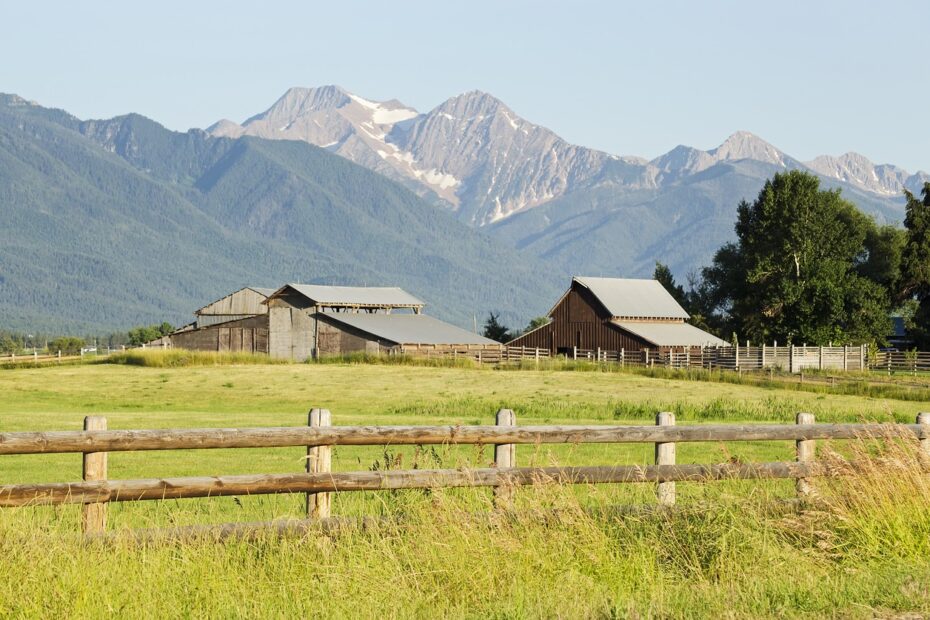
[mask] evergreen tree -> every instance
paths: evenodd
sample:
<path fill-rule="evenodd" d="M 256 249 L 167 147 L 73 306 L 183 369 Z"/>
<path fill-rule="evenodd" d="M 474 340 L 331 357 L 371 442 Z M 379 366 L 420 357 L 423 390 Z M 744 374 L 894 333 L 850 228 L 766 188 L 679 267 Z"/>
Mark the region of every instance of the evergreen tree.
<path fill-rule="evenodd" d="M 672 296 L 679 304 L 687 310 L 687 295 L 683 287 L 676 283 L 675 279 L 668 266 L 656 260 L 655 269 L 653 275 L 653 279 L 657 280 Z"/>
<path fill-rule="evenodd" d="M 484 337 L 494 340 L 501 343 L 505 343 L 513 339 L 508 328 L 500 323 L 498 314 L 490 311 L 488 318 L 484 324 L 483 333 Z"/>
<path fill-rule="evenodd" d="M 930 345 L 930 183 L 925 183 L 922 192 L 922 200 L 918 199 L 911 192 L 904 190 L 907 199 L 905 223 L 906 241 L 901 254 L 901 276 L 898 294 L 901 301 L 916 300 L 917 307 L 913 314 L 911 336 L 918 349 L 926 350 Z"/>

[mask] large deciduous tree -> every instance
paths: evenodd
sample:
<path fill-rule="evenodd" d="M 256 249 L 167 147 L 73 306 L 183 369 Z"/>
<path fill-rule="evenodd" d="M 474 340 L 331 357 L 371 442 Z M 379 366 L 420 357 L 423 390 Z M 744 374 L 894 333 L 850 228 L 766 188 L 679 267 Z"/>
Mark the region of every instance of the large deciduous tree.
<path fill-rule="evenodd" d="M 905 190 L 907 200 L 905 221 L 906 239 L 901 255 L 901 273 L 899 294 L 901 301 L 914 300 L 919 304 L 914 314 L 910 335 L 919 349 L 926 350 L 930 345 L 930 182 L 924 184 L 922 191 L 922 200 Z"/>
<path fill-rule="evenodd" d="M 817 176 L 798 171 L 777 174 L 766 183 L 753 203 L 740 202 L 735 228 L 737 240 L 718 249 L 711 266 L 703 270 L 705 285 L 703 292 L 725 329 L 735 331 L 741 339 L 818 344 L 846 342 L 883 341 L 890 332 L 890 295 L 877 279 L 891 277 L 882 250 L 870 252 L 867 239 L 876 249 L 895 244 L 890 231 L 876 228 L 873 222 L 840 196 L 839 190 L 821 191 Z"/>

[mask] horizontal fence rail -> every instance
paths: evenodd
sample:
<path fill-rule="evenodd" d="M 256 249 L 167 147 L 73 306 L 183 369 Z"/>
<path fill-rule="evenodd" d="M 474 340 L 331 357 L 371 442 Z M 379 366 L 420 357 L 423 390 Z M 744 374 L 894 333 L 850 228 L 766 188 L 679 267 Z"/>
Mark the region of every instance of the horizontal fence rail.
<path fill-rule="evenodd" d="M 24 432 L 0 433 L 0 455 L 200 449 L 262 448 L 333 445 L 372 446 L 395 445 L 580 443 L 628 443 L 843 439 L 868 437 L 885 427 L 911 431 L 921 439 L 930 438 L 930 429 L 920 424 L 892 424 L 742 425 L 656 426 L 557 425 L 512 427 L 490 426 L 373 426 L 307 427 L 274 427 L 241 429 L 203 428 L 199 429 Z"/>
<path fill-rule="evenodd" d="M 812 477 L 823 474 L 824 469 L 815 463 L 774 462 L 753 464 L 710 464 L 631 466 L 531 467 L 501 469 L 493 468 L 332 473 L 324 474 L 273 474 L 126 480 L 101 482 L 28 484 L 0 486 L 0 507 L 32 505 L 86 504 L 109 502 L 294 493 L 307 493 L 502 486 L 508 485 L 521 486 L 545 483 L 583 484 L 634 483 L 739 479 L 744 480 Z"/>
<path fill-rule="evenodd" d="M 331 426 L 331 413 L 325 409 L 312 409 L 306 427 L 279 427 L 236 429 L 203 429 L 106 430 L 106 418 L 91 415 L 84 419 L 84 431 L 22 432 L 0 433 L 0 455 L 35 455 L 72 452 L 83 454 L 83 481 L 0 485 L 0 507 L 81 504 L 83 532 L 96 535 L 106 530 L 106 505 L 111 502 L 293 493 L 306 493 L 306 515 L 313 520 L 330 519 L 332 493 L 436 488 L 493 487 L 495 506 L 510 507 L 515 487 L 549 483 L 580 484 L 655 483 L 657 500 L 664 507 L 675 505 L 675 483 L 731 480 L 793 479 L 800 499 L 815 497 L 812 478 L 836 474 L 815 460 L 815 442 L 821 439 L 864 439 L 911 435 L 919 441 L 921 451 L 930 456 L 930 414 L 921 413 L 914 424 L 816 424 L 812 414 L 799 412 L 794 425 L 710 425 L 676 426 L 673 413 L 657 413 L 655 425 L 570 425 L 518 426 L 513 410 L 500 409 L 495 425 L 399 426 Z M 240 448 L 277 448 L 307 446 L 306 472 L 295 473 L 110 480 L 107 476 L 108 453 L 133 451 Z M 494 444 L 494 467 L 450 469 L 332 472 L 332 446 L 423 445 L 428 444 Z M 517 444 L 545 444 L 618 443 L 655 444 L 655 465 L 517 467 Z M 676 464 L 676 444 L 684 442 L 721 442 L 726 441 L 795 441 L 796 461 L 762 463 Z"/>

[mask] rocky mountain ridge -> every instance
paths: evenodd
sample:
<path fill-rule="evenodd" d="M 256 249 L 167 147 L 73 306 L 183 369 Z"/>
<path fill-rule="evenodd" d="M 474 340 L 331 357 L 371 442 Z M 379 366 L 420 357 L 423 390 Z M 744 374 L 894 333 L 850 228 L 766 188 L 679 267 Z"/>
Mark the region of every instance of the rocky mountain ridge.
<path fill-rule="evenodd" d="M 876 165 L 858 153 L 848 153 L 839 157 L 822 156 L 805 163 L 788 155 L 752 133 L 739 130 L 714 149 L 704 150 L 682 145 L 652 160 L 630 156 L 623 157 L 569 143 L 547 128 L 526 121 L 493 95 L 476 90 L 452 97 L 424 114 L 395 100 L 377 103 L 350 93 L 335 85 L 316 88 L 292 88 L 267 110 L 239 124 L 224 119 L 206 130 L 214 136 L 252 135 L 269 139 L 298 139 L 320 146 L 398 181 L 422 195 L 457 212 L 461 220 L 480 226 L 492 224 L 576 192 L 607 186 L 623 192 L 666 189 L 722 163 L 749 160 L 776 167 L 806 169 L 839 184 L 875 195 L 880 200 L 899 201 L 903 189 L 917 191 L 930 176 L 922 172 L 911 174 L 891 164 Z"/>

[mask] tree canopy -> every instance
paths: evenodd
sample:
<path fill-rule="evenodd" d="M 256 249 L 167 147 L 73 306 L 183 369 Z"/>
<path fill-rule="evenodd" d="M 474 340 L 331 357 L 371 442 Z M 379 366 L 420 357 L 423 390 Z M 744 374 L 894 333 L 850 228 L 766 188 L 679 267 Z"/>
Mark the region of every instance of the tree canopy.
<path fill-rule="evenodd" d="M 505 343 L 513 339 L 509 329 L 500 322 L 498 314 L 490 311 L 488 317 L 483 326 L 483 336 L 501 343 Z"/>
<path fill-rule="evenodd" d="M 924 184 L 922 191 L 922 201 L 905 189 L 906 200 L 905 239 L 900 256 L 900 280 L 898 294 L 901 301 L 915 300 L 918 304 L 911 321 L 911 336 L 917 348 L 925 350 L 930 346 L 930 182 Z"/>
<path fill-rule="evenodd" d="M 839 190 L 821 190 L 817 176 L 799 171 L 778 173 L 766 183 L 753 203 L 740 202 L 735 229 L 737 240 L 719 248 L 711 265 L 702 271 L 706 302 L 722 329 L 736 333 L 743 339 L 819 344 L 854 341 L 884 341 L 891 329 L 889 314 L 891 296 L 883 284 L 895 277 L 894 257 L 886 251 L 900 246 L 900 239 L 886 228 L 879 229 L 852 204 L 841 198 Z"/>
<path fill-rule="evenodd" d="M 159 325 L 142 326 L 132 329 L 128 332 L 129 344 L 135 346 L 140 346 L 151 341 L 174 332 L 174 328 L 170 323 L 164 322 Z"/>

